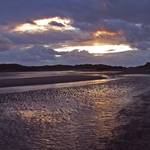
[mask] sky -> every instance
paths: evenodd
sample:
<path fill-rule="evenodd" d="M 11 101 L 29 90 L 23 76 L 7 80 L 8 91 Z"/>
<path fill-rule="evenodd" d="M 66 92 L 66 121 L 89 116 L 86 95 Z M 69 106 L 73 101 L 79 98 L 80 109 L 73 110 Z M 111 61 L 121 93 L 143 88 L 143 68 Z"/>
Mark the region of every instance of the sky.
<path fill-rule="evenodd" d="M 135 66 L 144 64 L 150 60 L 150 0 L 0 0 L 0 63 L 15 63 L 25 65 L 46 65 L 65 64 L 69 65 L 80 64 L 104 64 L 121 66 Z"/>

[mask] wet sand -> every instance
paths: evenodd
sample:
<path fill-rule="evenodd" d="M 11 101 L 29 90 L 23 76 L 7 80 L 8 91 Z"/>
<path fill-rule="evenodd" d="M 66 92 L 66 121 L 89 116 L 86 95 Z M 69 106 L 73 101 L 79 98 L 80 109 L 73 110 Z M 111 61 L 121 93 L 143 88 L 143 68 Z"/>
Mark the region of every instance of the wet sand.
<path fill-rule="evenodd" d="M 41 85 L 48 84 L 63 83 L 72 82 L 81 81 L 96 80 L 101 79 L 105 79 L 106 77 L 101 74 L 92 72 L 91 73 L 85 72 L 81 72 L 65 71 L 63 72 L 39 72 L 35 73 L 35 72 L 28 73 L 24 72 L 18 73 L 4 73 L 0 75 L 0 87 L 14 87 L 18 86 L 35 85 Z"/>
<path fill-rule="evenodd" d="M 150 76 L 135 75 L 133 76 L 125 76 L 125 77 L 110 81 L 101 83 L 95 83 L 88 85 L 80 85 L 77 87 L 71 86 L 73 87 L 54 88 L 43 90 L 38 90 L 25 92 L 5 94 L 0 94 L 0 139 L 0 149 L 5 150 L 71 150 L 69 149 L 76 150 L 150 150 L 150 100 L 149 102 L 150 94 Z"/>

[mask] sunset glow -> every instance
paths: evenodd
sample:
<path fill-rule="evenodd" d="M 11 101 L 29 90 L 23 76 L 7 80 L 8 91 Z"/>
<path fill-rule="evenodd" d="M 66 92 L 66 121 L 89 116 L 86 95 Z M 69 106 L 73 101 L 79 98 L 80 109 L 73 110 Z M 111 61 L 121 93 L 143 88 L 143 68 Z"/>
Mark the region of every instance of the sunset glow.
<path fill-rule="evenodd" d="M 129 45 L 126 45 L 122 44 L 120 45 L 99 45 L 83 46 L 69 46 L 61 48 L 58 48 L 55 50 L 60 51 L 70 51 L 75 50 L 79 50 L 83 51 L 81 50 L 86 50 L 90 53 L 94 53 L 96 54 L 100 53 L 98 54 L 104 53 L 102 54 L 108 53 L 112 53 L 123 52 L 133 50 Z"/>
<path fill-rule="evenodd" d="M 131 2 L 131 0 L 118 0 L 114 2 L 113 0 L 89 0 L 91 1 L 83 0 L 43 0 L 45 1 L 37 0 L 30 1 L 22 0 L 1 0 L 0 27 L 0 59 L 1 63 L 13 63 L 27 65 L 67 64 L 86 63 L 107 63 L 127 65 L 137 65 L 149 62 L 150 58 L 149 52 L 150 48 L 150 43 L 149 13 L 150 0 L 139 1 Z M 113 62 L 116 56 L 118 62 Z M 86 58 L 88 54 L 91 58 Z M 118 55 L 120 55 L 121 59 L 118 59 Z M 114 58 L 110 58 L 111 55 Z"/>
<path fill-rule="evenodd" d="M 24 32 L 35 33 L 44 32 L 50 30 L 60 31 L 75 30 L 75 28 L 70 24 L 72 24 L 72 20 L 71 20 L 67 18 L 55 17 L 51 18 L 48 18 L 36 20 L 32 21 L 31 23 L 27 23 L 21 24 L 15 27 L 15 29 L 13 29 L 13 32 Z"/>
<path fill-rule="evenodd" d="M 115 36 L 121 34 L 119 32 L 115 32 L 104 29 L 99 29 L 101 30 L 96 30 L 98 31 L 94 32 L 94 35 L 93 33 L 94 37 L 99 38 L 97 37 L 104 36 Z"/>

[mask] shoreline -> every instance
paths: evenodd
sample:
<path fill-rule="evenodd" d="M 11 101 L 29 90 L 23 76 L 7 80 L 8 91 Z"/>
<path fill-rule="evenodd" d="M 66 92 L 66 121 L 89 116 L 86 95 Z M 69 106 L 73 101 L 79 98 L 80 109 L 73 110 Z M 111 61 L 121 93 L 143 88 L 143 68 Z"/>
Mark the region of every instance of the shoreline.
<path fill-rule="evenodd" d="M 90 75 L 66 75 L 64 76 L 57 76 L 41 77 L 26 78 L 18 79 L 0 79 L 0 88 L 11 87 L 23 86 L 38 85 L 54 84 L 59 83 L 65 83 L 81 81 L 96 80 L 100 80 L 105 79 L 107 78 L 101 75 L 94 76 Z"/>

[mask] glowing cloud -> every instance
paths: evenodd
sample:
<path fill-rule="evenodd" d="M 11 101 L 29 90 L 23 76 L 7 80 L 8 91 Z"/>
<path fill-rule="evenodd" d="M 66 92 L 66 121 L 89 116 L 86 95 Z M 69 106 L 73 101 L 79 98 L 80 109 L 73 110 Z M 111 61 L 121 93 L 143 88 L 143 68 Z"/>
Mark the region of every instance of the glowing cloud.
<path fill-rule="evenodd" d="M 119 45 L 99 45 L 83 46 L 68 46 L 60 48 L 55 49 L 55 50 L 60 51 L 71 51 L 76 49 L 79 50 L 86 50 L 90 53 L 101 54 L 110 53 L 114 53 L 128 51 L 133 50 L 129 45 L 121 44 Z"/>
<path fill-rule="evenodd" d="M 120 32 L 116 32 L 105 29 L 101 29 L 97 30 L 95 33 L 94 31 L 94 35 L 93 33 L 94 37 L 99 38 L 97 37 L 106 36 L 116 36 L 122 34 Z"/>
<path fill-rule="evenodd" d="M 26 23 L 18 25 L 11 31 L 16 32 L 24 32 L 35 33 L 44 32 L 49 30 L 62 31 L 71 30 L 75 30 L 75 29 L 72 25 L 72 20 L 67 18 L 55 17 L 51 18 L 47 18 L 43 19 L 35 20 L 30 23 Z"/>

